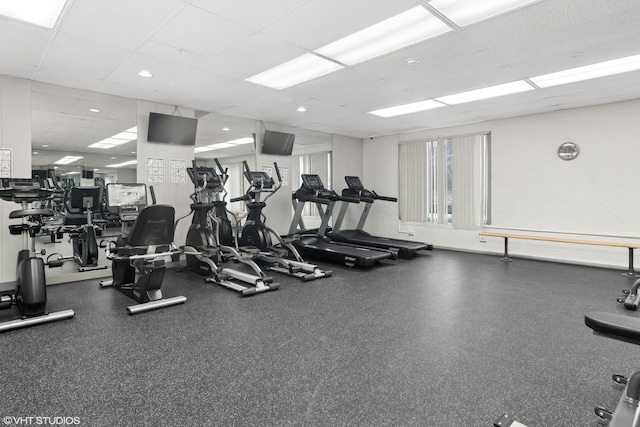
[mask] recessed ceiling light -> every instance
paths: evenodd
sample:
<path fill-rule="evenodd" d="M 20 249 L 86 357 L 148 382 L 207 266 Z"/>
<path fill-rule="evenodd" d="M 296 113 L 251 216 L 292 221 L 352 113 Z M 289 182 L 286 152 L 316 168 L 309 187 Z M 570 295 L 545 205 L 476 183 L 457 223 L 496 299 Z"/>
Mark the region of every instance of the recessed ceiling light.
<path fill-rule="evenodd" d="M 354 65 L 417 43 L 452 30 L 453 29 L 421 6 L 418 6 L 404 12 L 315 50 L 317 53 L 348 65 Z"/>
<path fill-rule="evenodd" d="M 469 102 L 493 98 L 501 96 L 533 90 L 535 88 L 523 80 L 479 89 L 441 97 L 435 98 L 438 101 L 450 105 L 454 105 Z"/>
<path fill-rule="evenodd" d="M 226 127 L 222 128 L 222 131 L 226 131 L 224 132 L 230 131 L 230 128 Z"/>
<path fill-rule="evenodd" d="M 571 69 L 530 78 L 530 80 L 538 86 L 544 88 L 586 80 L 628 72 L 633 71 L 640 70 L 640 55 L 626 57 L 612 60 Z"/>
<path fill-rule="evenodd" d="M 142 77 L 147 78 L 153 77 L 153 74 L 147 70 L 143 70 L 139 72 L 138 71 L 138 75 Z"/>
<path fill-rule="evenodd" d="M 137 127 L 133 127 L 114 135 L 110 137 L 97 142 L 88 146 L 88 148 L 93 148 L 110 149 L 123 144 L 137 140 Z"/>
<path fill-rule="evenodd" d="M 416 65 L 421 62 L 420 61 L 418 58 L 409 58 L 405 60 L 405 63 L 410 66 Z"/>
<path fill-rule="evenodd" d="M 82 156 L 66 156 L 53 163 L 58 164 L 69 164 L 74 162 L 83 158 Z"/>
<path fill-rule="evenodd" d="M 439 102 L 432 100 L 426 100 L 413 103 L 396 106 L 373 111 L 368 112 L 371 114 L 386 118 L 417 112 L 433 109 L 446 106 Z"/>
<path fill-rule="evenodd" d="M 300 112 L 305 112 L 307 111 L 305 107 L 301 106 L 297 108 L 297 111 Z"/>
<path fill-rule="evenodd" d="M 34 150 L 33 154 L 36 155 L 39 153 L 35 151 Z"/>
<path fill-rule="evenodd" d="M 111 168 L 117 168 L 130 165 L 137 164 L 137 160 L 129 160 L 131 161 L 126 161 L 121 163 L 115 164 L 106 165 L 106 167 Z"/>
<path fill-rule="evenodd" d="M 65 5 L 66 0 L 12 0 L 14 1 L 4 0 L 0 2 L 0 15 L 4 15 L 16 19 L 49 28 L 54 27 Z"/>
<path fill-rule="evenodd" d="M 43 144 L 42 147 L 44 148 L 48 148 L 49 146 L 45 144 Z"/>
<path fill-rule="evenodd" d="M 100 113 L 101 111 L 100 109 L 92 108 L 90 108 L 89 111 L 93 113 Z"/>
<path fill-rule="evenodd" d="M 461 27 L 519 8 L 539 0 L 495 0 L 489 1 L 467 0 L 429 0 L 428 4 L 432 6 L 456 24 Z"/>
<path fill-rule="evenodd" d="M 284 89 L 322 76 L 338 70 L 344 68 L 342 65 L 307 52 L 306 54 L 280 65 L 253 76 L 246 79 L 246 81 L 275 89 Z"/>

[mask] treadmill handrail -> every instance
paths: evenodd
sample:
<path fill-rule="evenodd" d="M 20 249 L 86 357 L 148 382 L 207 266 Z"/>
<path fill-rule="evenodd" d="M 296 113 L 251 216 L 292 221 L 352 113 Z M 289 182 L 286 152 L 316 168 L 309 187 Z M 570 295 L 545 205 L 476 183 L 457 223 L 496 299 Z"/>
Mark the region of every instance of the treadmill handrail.
<path fill-rule="evenodd" d="M 384 196 L 380 196 L 376 193 L 372 191 L 372 192 L 374 195 L 373 199 L 378 200 L 394 202 L 398 202 L 398 199 L 395 197 Z"/>

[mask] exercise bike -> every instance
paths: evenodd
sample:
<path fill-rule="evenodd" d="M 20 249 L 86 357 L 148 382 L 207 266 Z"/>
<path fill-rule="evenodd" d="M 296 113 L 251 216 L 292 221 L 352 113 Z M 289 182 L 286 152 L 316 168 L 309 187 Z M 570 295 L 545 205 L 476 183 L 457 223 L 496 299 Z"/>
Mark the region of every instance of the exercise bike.
<path fill-rule="evenodd" d="M 49 209 L 30 208 L 28 204 L 44 200 L 51 196 L 52 192 L 42 188 L 38 179 L 2 178 L 1 182 L 0 197 L 6 201 L 11 201 L 21 204 L 22 209 L 10 212 L 10 219 L 18 218 L 22 220 L 21 224 L 13 224 L 9 226 L 11 235 L 23 235 L 23 248 L 19 251 L 17 261 L 16 281 L 14 289 L 0 289 L 0 309 L 9 309 L 13 304 L 17 306 L 22 318 L 0 323 L 0 332 L 74 317 L 74 313 L 71 309 L 50 313 L 46 312 L 46 282 L 43 259 L 36 256 L 35 247 L 35 237 L 39 231 L 42 218 L 52 216 L 53 212 Z M 29 243 L 31 237 L 31 249 Z"/>
<path fill-rule="evenodd" d="M 172 259 L 181 253 L 173 246 L 175 209 L 168 205 L 156 205 L 152 186 L 150 190 L 154 205 L 147 205 L 145 184 L 108 184 L 106 188 L 107 196 L 107 208 L 113 212 L 118 212 L 123 225 L 123 229 L 114 246 L 110 247 L 108 257 L 112 262 L 112 279 L 100 281 L 100 287 L 113 287 L 135 300 L 139 304 L 126 307 L 130 315 L 175 305 L 186 302 L 186 297 L 182 296 L 163 298 L 161 287 L 166 269 L 165 259 Z"/>
<path fill-rule="evenodd" d="M 279 289 L 279 285 L 259 267 L 255 260 L 259 252 L 253 248 L 246 248 L 233 246 L 228 243 L 234 241 L 230 222 L 227 217 L 226 202 L 220 199 L 219 194 L 224 192 L 224 182 L 212 167 L 198 167 L 194 160 L 192 169 L 188 167 L 187 171 L 195 187 L 195 191 L 190 196 L 193 202 L 190 206 L 191 212 L 177 220 L 176 223 L 192 214 L 192 222 L 189 228 L 183 250 L 186 256 L 188 269 L 199 274 L 206 276 L 205 280 L 238 292 L 243 296 L 247 296 Z M 225 261 L 234 261 L 248 267 L 249 271 L 243 271 L 221 266 Z"/>
<path fill-rule="evenodd" d="M 239 245 L 256 247 L 259 251 L 258 261 L 267 269 L 292 276 L 308 281 L 331 276 L 332 270 L 322 270 L 316 265 L 305 262 L 295 247 L 292 242 L 296 239 L 298 235 L 288 236 L 283 238 L 265 224 L 265 215 L 261 212 L 266 205 L 266 200 L 275 194 L 282 186 L 282 181 L 278 165 L 274 161 L 274 169 L 277 179 L 277 183 L 263 171 L 251 171 L 246 160 L 243 164 L 245 178 L 249 181 L 250 187 L 244 195 L 230 200 L 231 202 L 244 201 L 248 212 L 245 223 L 240 232 Z M 261 202 L 260 198 L 263 193 L 267 194 Z"/>
<path fill-rule="evenodd" d="M 57 233 L 66 233 L 70 235 L 73 251 L 73 256 L 64 257 L 59 254 L 51 254 L 47 259 L 47 264 L 50 268 L 62 266 L 65 261 L 72 260 L 78 265 L 78 271 L 82 272 L 108 268 L 108 265 L 99 265 L 99 247 L 96 236 L 101 235 L 103 230 L 93 218 L 101 209 L 102 199 L 102 187 L 96 186 L 89 187 L 75 187 L 71 189 L 65 202 L 66 212 L 63 225 Z"/>

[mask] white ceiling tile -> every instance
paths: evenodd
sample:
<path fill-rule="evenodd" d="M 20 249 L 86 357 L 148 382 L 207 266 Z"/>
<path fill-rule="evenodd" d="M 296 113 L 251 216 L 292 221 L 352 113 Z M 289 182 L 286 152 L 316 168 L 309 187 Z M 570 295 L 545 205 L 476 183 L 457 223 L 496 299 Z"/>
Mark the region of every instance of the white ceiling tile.
<path fill-rule="evenodd" d="M 119 65 L 104 81 L 111 82 L 139 88 L 139 91 L 145 92 L 152 91 L 178 78 L 188 72 L 192 67 L 174 62 L 168 61 L 151 56 L 138 53 L 134 53 Z M 147 78 L 140 77 L 137 73 L 143 70 L 149 70 L 153 75 L 153 77 Z"/>
<path fill-rule="evenodd" d="M 150 39 L 167 46 L 185 50 L 192 53 L 205 56 L 216 54 L 231 46 L 255 31 L 199 8 L 188 6 L 177 14 L 157 31 Z"/>
<path fill-rule="evenodd" d="M 237 0 L 231 2 L 227 0 L 193 0 L 191 4 L 240 24 L 254 29 L 258 29 L 268 24 L 277 18 L 282 16 L 304 4 L 305 0 L 279 0 L 275 1 L 253 0 Z"/>
<path fill-rule="evenodd" d="M 38 65 L 41 58 L 55 34 L 55 33 L 36 26 L 30 25 L 6 18 L 0 17 L 0 40 L 4 40 L 0 45 L 0 57 L 3 63 L 6 62 L 21 64 L 34 67 Z"/>
<path fill-rule="evenodd" d="M 60 26 L 60 31 L 111 46 L 133 50 L 147 40 L 164 22 L 186 6 L 184 2 L 177 0 L 110 0 L 108 1 L 75 1 Z"/>
<path fill-rule="evenodd" d="M 93 77 L 101 79 L 108 75 L 111 70 L 118 64 L 124 60 L 133 51 L 120 48 L 115 48 L 74 36 L 67 35 L 61 33 L 56 37 L 44 58 L 41 64 L 42 69 L 53 72 L 67 73 L 70 69 L 75 74 Z"/>
<path fill-rule="evenodd" d="M 202 69 L 231 78 L 243 80 L 254 75 L 302 55 L 307 51 L 262 33 L 254 33 L 239 42 L 232 47 L 212 57 L 207 61 L 198 66 Z"/>
<path fill-rule="evenodd" d="M 193 53 L 183 49 L 178 49 L 174 47 L 165 45 L 154 41 L 148 41 L 139 48 L 138 47 L 137 52 L 150 56 L 164 60 L 195 67 L 207 59 L 207 57 Z"/>
<path fill-rule="evenodd" d="M 374 8 L 370 0 L 311 0 L 265 27 L 260 31 L 308 50 L 313 50 L 386 19 L 410 9 L 421 3 L 414 0 L 398 0 L 383 2 L 376 2 Z"/>

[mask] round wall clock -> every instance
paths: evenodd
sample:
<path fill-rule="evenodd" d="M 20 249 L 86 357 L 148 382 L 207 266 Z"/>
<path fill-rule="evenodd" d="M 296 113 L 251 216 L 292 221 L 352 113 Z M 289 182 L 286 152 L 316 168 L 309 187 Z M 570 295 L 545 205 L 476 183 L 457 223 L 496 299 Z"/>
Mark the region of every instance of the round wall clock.
<path fill-rule="evenodd" d="M 561 159 L 566 160 L 571 160 L 578 156 L 579 151 L 579 147 L 575 143 L 571 142 L 566 142 L 561 144 L 558 148 L 557 154 Z"/>

